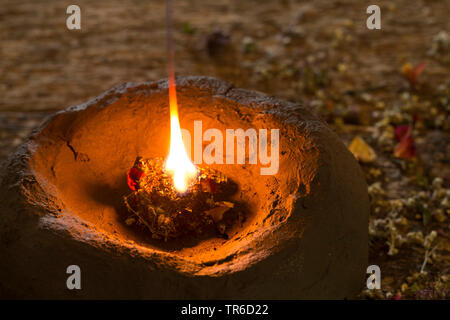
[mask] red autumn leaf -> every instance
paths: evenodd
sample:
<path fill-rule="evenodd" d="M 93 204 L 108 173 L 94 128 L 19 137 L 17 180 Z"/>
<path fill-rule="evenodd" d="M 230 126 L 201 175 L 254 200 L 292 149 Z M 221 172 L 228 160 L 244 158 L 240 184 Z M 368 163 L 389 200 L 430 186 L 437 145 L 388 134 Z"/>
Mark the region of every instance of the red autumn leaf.
<path fill-rule="evenodd" d="M 127 182 L 130 189 L 134 191 L 137 189 L 139 182 L 139 181 L 145 173 L 134 167 L 133 167 L 128 171 L 127 176 Z"/>
<path fill-rule="evenodd" d="M 401 72 L 404 77 L 409 83 L 411 86 L 415 86 L 418 81 L 418 79 L 425 67 L 425 62 L 421 62 L 414 67 L 409 63 L 404 64 L 402 67 Z"/>
<path fill-rule="evenodd" d="M 412 135 L 412 125 L 404 125 L 398 126 L 395 130 L 395 139 L 400 142 L 395 146 L 394 152 L 394 156 L 398 158 L 409 159 L 415 157 L 417 154 L 417 152 Z"/>

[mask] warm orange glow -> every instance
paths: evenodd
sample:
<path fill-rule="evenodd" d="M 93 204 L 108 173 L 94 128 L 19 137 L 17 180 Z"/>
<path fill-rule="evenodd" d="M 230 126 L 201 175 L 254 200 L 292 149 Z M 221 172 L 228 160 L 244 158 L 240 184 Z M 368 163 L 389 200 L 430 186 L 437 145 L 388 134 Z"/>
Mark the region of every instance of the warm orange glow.
<path fill-rule="evenodd" d="M 176 94 L 176 90 L 173 78 L 169 80 L 169 92 L 170 114 L 171 133 L 170 138 L 170 149 L 168 157 L 165 164 L 167 170 L 172 174 L 174 185 L 177 191 L 182 192 L 186 191 L 190 181 L 196 176 L 197 170 L 189 158 L 185 149 L 179 122 L 177 101 Z"/>

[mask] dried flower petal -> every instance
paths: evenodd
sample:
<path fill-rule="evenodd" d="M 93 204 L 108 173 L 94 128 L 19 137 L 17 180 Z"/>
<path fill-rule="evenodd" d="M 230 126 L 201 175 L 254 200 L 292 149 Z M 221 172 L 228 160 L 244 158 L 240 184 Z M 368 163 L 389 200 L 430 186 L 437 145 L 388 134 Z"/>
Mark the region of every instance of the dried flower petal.
<path fill-rule="evenodd" d="M 395 130 L 395 134 L 396 140 L 400 142 L 395 146 L 394 152 L 394 156 L 398 158 L 409 159 L 415 157 L 417 154 L 417 152 L 412 135 L 412 125 L 400 125 Z"/>
<path fill-rule="evenodd" d="M 134 191 L 138 189 L 139 183 L 139 181 L 145 173 L 134 167 L 133 167 L 128 171 L 127 176 L 127 182 L 130 189 Z"/>
<path fill-rule="evenodd" d="M 421 73 L 422 73 L 425 67 L 425 63 L 421 62 L 414 67 L 410 63 L 406 63 L 402 66 L 401 71 L 401 73 L 408 82 L 409 82 L 410 86 L 415 86 Z"/>

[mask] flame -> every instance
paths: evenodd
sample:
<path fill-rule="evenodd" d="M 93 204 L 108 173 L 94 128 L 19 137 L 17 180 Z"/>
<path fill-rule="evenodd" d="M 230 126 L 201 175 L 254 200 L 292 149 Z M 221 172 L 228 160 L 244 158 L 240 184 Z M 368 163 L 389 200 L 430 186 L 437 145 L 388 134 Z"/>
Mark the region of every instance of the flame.
<path fill-rule="evenodd" d="M 165 165 L 166 170 L 172 174 L 174 185 L 177 191 L 184 192 L 187 190 L 189 183 L 197 174 L 197 168 L 192 163 L 185 149 L 179 122 L 177 101 L 174 77 L 169 77 L 169 92 L 170 114 L 171 133 L 170 136 L 170 150 Z"/>

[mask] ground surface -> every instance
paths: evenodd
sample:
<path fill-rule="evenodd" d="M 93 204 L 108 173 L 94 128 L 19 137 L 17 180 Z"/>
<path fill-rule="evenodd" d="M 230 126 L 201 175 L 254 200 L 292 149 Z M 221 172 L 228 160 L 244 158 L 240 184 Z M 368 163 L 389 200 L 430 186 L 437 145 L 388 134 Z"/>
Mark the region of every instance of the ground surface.
<path fill-rule="evenodd" d="M 314 109 L 330 124 L 348 146 L 357 135 L 366 142 L 351 150 L 364 161 L 361 165 L 366 173 L 372 203 L 370 233 L 370 263 L 380 265 L 382 273 L 382 290 L 361 293 L 361 297 L 398 298 L 449 298 L 450 240 L 449 210 L 450 206 L 450 121 L 449 117 L 450 81 L 449 9 L 446 1 L 393 1 L 380 4 L 382 15 L 382 30 L 370 31 L 365 27 L 367 1 L 333 0 L 310 1 L 199 1 L 175 0 L 176 73 L 188 75 L 209 75 L 233 82 L 240 87 L 257 90 L 293 101 L 300 101 Z M 131 81 L 148 81 L 166 77 L 165 16 L 164 1 L 121 0 L 77 1 L 82 11 L 82 31 L 68 31 L 65 26 L 67 2 L 61 1 L 18 1 L 0 0 L 0 160 L 2 160 L 50 113 L 85 101 L 120 83 Z M 421 75 L 410 68 L 423 62 L 425 66 Z"/>

